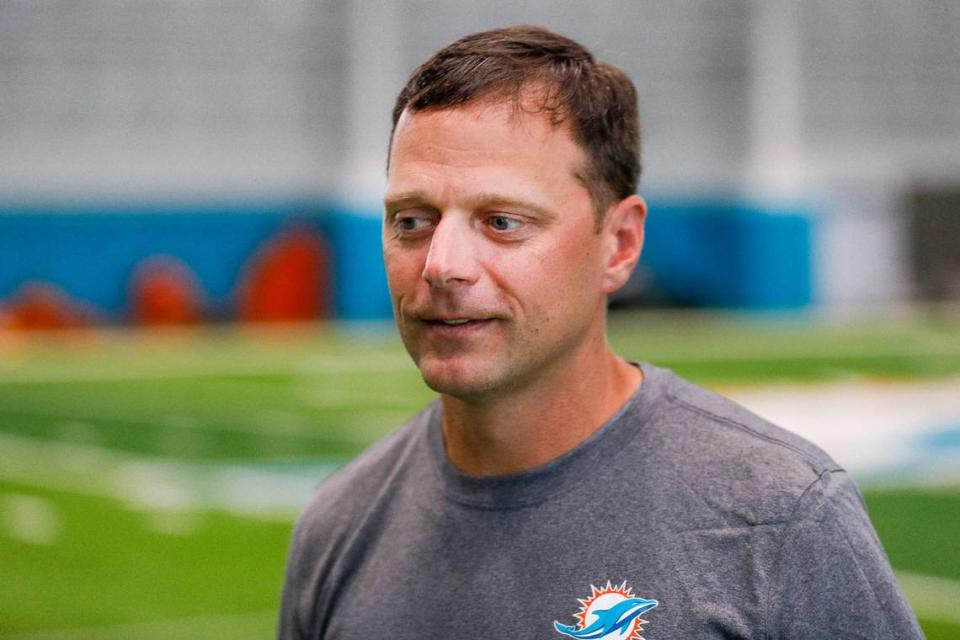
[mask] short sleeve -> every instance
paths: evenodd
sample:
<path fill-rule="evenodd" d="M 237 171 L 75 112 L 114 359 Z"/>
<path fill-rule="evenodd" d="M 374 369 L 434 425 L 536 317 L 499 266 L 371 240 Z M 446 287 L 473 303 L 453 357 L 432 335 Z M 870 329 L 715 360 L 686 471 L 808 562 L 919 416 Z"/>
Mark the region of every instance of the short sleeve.
<path fill-rule="evenodd" d="M 277 630 L 277 640 L 301 640 L 305 638 L 298 616 L 301 609 L 299 600 L 304 596 L 306 578 L 305 574 L 306 564 L 302 556 L 302 532 L 299 526 L 294 531 L 288 556 L 285 579 L 282 594 L 280 611 Z"/>
<path fill-rule="evenodd" d="M 767 638 L 816 639 L 834 637 L 865 639 L 889 638 L 908 639 L 924 637 L 897 583 L 885 553 L 869 520 L 861 495 L 845 471 L 827 471 L 804 493 L 790 522 L 785 526 L 767 603 Z"/>

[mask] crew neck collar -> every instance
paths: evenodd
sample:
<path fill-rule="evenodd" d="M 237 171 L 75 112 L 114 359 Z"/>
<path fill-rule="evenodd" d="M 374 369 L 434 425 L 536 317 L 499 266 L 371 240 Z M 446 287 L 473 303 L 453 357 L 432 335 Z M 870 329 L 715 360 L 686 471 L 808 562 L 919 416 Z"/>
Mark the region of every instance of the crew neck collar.
<path fill-rule="evenodd" d="M 573 481 L 600 465 L 610 464 L 613 459 L 648 421 L 656 403 L 655 398 L 661 394 L 666 372 L 646 363 L 633 363 L 641 369 L 644 377 L 641 385 L 607 421 L 582 443 L 553 460 L 542 465 L 515 474 L 488 476 L 472 476 L 464 473 L 451 463 L 445 449 L 442 426 L 443 410 L 439 400 L 430 407 L 428 419 L 428 436 L 431 462 L 446 496 L 455 501 L 469 507 L 492 510 L 511 509 L 532 506 L 544 501 L 563 490 L 569 481 Z"/>

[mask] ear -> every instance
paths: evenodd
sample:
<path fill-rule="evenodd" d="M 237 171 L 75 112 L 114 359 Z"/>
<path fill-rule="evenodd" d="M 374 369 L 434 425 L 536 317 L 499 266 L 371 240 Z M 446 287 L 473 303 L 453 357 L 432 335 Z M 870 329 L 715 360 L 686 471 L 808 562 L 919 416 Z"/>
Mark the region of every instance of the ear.
<path fill-rule="evenodd" d="M 609 294 L 619 289 L 627 282 L 641 254 L 644 238 L 644 226 L 647 210 L 646 202 L 638 195 L 632 195 L 614 204 L 606 212 L 601 233 L 604 237 L 604 259 L 602 285 L 604 293 Z"/>

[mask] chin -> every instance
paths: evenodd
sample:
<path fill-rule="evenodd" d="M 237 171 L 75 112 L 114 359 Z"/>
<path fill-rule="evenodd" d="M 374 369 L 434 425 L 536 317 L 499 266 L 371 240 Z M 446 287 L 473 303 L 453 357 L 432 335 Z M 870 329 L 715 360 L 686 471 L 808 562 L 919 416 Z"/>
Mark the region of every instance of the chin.
<path fill-rule="evenodd" d="M 427 386 L 438 393 L 460 398 L 481 397 L 495 391 L 498 386 L 494 378 L 481 372 L 481 368 L 464 363 L 456 363 L 445 361 L 436 362 L 426 361 L 418 364 L 422 378 Z"/>

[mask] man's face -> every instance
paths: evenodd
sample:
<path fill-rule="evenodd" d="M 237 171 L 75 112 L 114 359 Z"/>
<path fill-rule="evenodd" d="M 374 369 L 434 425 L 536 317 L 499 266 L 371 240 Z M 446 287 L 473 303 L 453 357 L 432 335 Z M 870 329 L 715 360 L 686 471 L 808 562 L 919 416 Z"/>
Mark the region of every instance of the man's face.
<path fill-rule="evenodd" d="M 383 232 L 385 263 L 397 324 L 405 345 L 431 389 L 461 398 L 479 398 L 525 386 L 537 378 L 572 363 L 584 349 L 602 348 L 606 283 L 603 273 L 604 252 L 590 195 L 574 173 L 583 170 L 585 155 L 564 127 L 553 127 L 543 114 L 515 109 L 510 103 L 478 102 L 455 109 L 402 114 L 392 142 Z"/>

